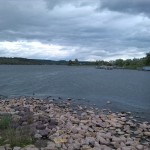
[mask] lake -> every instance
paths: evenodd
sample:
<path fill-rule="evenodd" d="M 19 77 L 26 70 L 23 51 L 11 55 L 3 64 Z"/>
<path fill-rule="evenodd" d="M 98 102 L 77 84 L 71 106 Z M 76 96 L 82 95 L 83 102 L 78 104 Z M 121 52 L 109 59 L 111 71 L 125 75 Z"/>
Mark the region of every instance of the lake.
<path fill-rule="evenodd" d="M 100 108 L 109 108 L 114 111 L 128 111 L 132 112 L 136 115 L 144 118 L 149 121 L 150 119 L 150 72 L 139 71 L 133 70 L 107 70 L 95 69 L 95 67 L 71 66 L 57 66 L 39 65 L 35 66 L 17 65 L 19 66 L 11 65 L 0 65 L 0 95 L 4 95 L 9 97 L 16 96 L 32 96 L 34 92 L 36 97 L 45 97 L 47 96 L 67 98 L 72 98 L 78 103 L 89 105 L 95 105 Z M 110 105 L 106 104 L 107 100 L 112 102 Z"/>

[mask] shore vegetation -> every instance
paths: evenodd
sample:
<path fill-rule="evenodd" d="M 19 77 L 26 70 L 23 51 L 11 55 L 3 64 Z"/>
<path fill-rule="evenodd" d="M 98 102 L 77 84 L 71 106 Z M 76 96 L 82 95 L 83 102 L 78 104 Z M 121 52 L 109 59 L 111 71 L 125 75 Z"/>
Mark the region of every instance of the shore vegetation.
<path fill-rule="evenodd" d="M 113 66 L 122 68 L 131 69 L 139 69 L 145 66 L 150 66 L 150 52 L 148 53 L 147 53 L 145 57 L 141 58 L 128 59 L 124 60 L 123 59 L 119 59 L 108 61 L 101 60 L 91 61 L 81 61 L 76 58 L 77 59 L 71 60 L 61 60 L 57 61 L 53 60 L 47 60 L 35 59 L 31 59 L 15 57 L 0 57 L 0 65 L 61 65 L 78 66 Z"/>

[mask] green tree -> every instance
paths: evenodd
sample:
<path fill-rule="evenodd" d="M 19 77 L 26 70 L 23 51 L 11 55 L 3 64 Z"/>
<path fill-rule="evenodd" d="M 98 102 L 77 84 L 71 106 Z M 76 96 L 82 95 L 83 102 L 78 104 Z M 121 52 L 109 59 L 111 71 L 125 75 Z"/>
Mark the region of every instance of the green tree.
<path fill-rule="evenodd" d="M 68 63 L 68 65 L 72 65 L 73 64 L 72 60 L 69 60 Z"/>
<path fill-rule="evenodd" d="M 145 63 L 146 66 L 150 66 L 150 52 L 146 54 Z"/>
<path fill-rule="evenodd" d="M 115 65 L 121 67 L 125 66 L 124 65 L 124 63 L 123 59 L 118 59 L 115 61 Z"/>
<path fill-rule="evenodd" d="M 79 65 L 79 62 L 77 58 L 74 60 L 74 64 L 76 65 Z"/>

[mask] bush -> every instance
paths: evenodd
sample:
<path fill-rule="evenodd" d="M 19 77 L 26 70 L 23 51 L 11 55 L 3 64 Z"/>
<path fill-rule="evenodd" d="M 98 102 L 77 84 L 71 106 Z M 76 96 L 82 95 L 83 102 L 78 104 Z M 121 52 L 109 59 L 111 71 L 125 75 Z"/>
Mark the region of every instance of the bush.
<path fill-rule="evenodd" d="M 29 131 L 26 129 L 8 129 L 6 132 L 6 137 L 5 137 L 7 140 L 9 145 L 10 143 L 11 147 L 18 146 L 23 147 L 25 146 L 33 143 L 33 141 Z"/>
<path fill-rule="evenodd" d="M 11 116 L 2 116 L 0 119 L 0 129 L 5 129 L 9 128 L 12 121 L 12 120 Z"/>
<path fill-rule="evenodd" d="M 27 127 L 20 127 L 16 129 L 12 128 L 11 129 L 11 124 L 13 124 L 12 117 L 10 116 L 2 116 L 0 119 L 0 144 L 1 146 L 6 144 L 10 144 L 11 147 L 20 146 L 18 147 L 23 147 L 30 144 L 33 144 L 33 140 L 30 133 L 30 129 Z"/>

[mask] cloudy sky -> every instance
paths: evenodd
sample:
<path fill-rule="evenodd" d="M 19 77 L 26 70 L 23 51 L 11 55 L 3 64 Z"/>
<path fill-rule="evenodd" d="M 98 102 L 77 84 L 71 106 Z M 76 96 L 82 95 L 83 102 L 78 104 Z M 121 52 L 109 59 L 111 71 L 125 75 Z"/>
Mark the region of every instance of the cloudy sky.
<path fill-rule="evenodd" d="M 150 52 L 150 0 L 0 0 L 0 57 L 4 56 L 9 57 L 19 57 L 30 58 L 49 59 L 58 60 L 66 59 L 66 60 L 78 58 L 80 60 L 111 60 L 119 58 L 127 59 L 128 58 L 139 58 L 145 56 L 145 53 Z"/>

